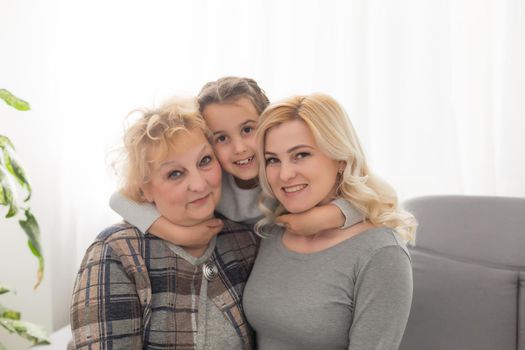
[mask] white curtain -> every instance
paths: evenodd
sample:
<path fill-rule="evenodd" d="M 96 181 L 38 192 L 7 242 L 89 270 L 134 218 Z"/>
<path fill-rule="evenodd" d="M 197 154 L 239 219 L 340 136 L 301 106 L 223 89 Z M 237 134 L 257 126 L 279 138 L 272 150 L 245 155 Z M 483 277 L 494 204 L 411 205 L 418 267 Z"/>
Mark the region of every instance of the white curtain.
<path fill-rule="evenodd" d="M 33 180 L 35 191 L 33 206 L 42 223 L 49 272 L 48 285 L 55 328 L 66 323 L 72 280 L 86 247 L 101 229 L 119 219 L 107 206 L 108 197 L 118 185 L 110 170 L 108 152 L 119 143 L 125 114 L 136 107 L 155 105 L 173 94 L 196 94 L 204 83 L 229 74 L 254 77 L 274 101 L 292 94 L 319 91 L 331 94 L 345 106 L 363 142 L 373 170 L 396 187 L 401 199 L 428 194 L 525 195 L 525 64 L 525 2 L 518 0 L 454 0 L 284 1 L 280 0 L 236 1 L 68 1 L 26 2 L 0 0 L 1 84 L 34 103 L 30 126 L 2 108 L 1 133 L 11 132 Z"/>

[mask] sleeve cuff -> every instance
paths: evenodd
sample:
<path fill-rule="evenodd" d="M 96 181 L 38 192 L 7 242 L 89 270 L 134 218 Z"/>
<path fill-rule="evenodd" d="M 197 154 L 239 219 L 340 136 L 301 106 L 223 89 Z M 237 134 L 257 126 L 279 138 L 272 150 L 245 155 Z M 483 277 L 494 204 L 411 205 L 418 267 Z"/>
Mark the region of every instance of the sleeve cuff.
<path fill-rule="evenodd" d="M 337 198 L 330 203 L 337 206 L 341 211 L 345 218 L 345 222 L 341 229 L 345 229 L 363 221 L 365 219 L 362 213 L 353 205 L 348 201 L 342 198 Z"/>

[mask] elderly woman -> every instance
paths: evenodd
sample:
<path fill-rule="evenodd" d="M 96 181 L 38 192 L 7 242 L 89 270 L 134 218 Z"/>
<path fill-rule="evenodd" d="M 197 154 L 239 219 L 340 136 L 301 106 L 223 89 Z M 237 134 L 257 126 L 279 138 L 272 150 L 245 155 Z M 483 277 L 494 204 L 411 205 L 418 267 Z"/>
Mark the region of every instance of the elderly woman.
<path fill-rule="evenodd" d="M 258 256 L 244 293 L 244 305 L 247 318 L 256 331 L 258 348 L 262 350 L 293 349 L 346 349 L 359 350 L 368 349 L 385 350 L 398 349 L 410 311 L 412 292 L 412 280 L 410 259 L 404 243 L 412 238 L 415 227 L 414 217 L 399 207 L 394 191 L 370 172 L 357 137 L 344 111 L 336 101 L 325 95 L 315 95 L 293 97 L 268 107 L 262 115 L 257 128 L 260 169 L 259 175 L 264 194 L 280 204 L 276 211 L 267 211 L 267 217 L 257 224 L 257 229 L 270 237 L 262 240 Z M 348 228 L 323 230 L 312 236 L 297 236 L 275 225 L 275 218 L 284 212 L 299 213 L 329 202 L 337 197 L 346 199 L 362 213 L 365 220 Z"/>
<path fill-rule="evenodd" d="M 252 332 L 244 316 L 241 303 L 244 286 L 252 267 L 258 243 L 254 235 L 243 227 L 226 219 L 222 232 L 204 245 L 183 249 L 148 233 L 144 234 L 129 223 L 122 223 L 106 228 L 87 250 L 76 279 L 71 306 L 71 321 L 73 340 L 69 348 L 80 349 L 251 349 L 253 342 Z M 162 216 L 181 226 L 193 226 L 212 218 L 221 193 L 221 170 L 207 138 L 207 130 L 194 100 L 176 100 L 155 111 L 143 111 L 140 119 L 126 130 L 124 139 L 126 159 L 122 193 L 134 201 L 153 203 Z"/>

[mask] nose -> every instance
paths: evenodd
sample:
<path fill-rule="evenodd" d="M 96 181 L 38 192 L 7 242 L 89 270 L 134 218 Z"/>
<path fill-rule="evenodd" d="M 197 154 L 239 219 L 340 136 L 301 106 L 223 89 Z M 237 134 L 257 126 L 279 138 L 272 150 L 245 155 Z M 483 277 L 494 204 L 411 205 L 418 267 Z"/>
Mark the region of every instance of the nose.
<path fill-rule="evenodd" d="M 279 169 L 279 174 L 281 181 L 286 182 L 294 178 L 296 174 L 296 172 L 292 164 L 286 163 L 287 162 L 282 162 Z"/>
<path fill-rule="evenodd" d="M 205 178 L 201 172 L 197 170 L 190 174 L 188 182 L 188 189 L 193 192 L 203 192 L 207 187 L 207 182 Z"/>
<path fill-rule="evenodd" d="M 235 154 L 240 154 L 246 151 L 247 149 L 242 139 L 240 138 L 234 138 L 232 141 L 233 146 L 233 150 Z"/>

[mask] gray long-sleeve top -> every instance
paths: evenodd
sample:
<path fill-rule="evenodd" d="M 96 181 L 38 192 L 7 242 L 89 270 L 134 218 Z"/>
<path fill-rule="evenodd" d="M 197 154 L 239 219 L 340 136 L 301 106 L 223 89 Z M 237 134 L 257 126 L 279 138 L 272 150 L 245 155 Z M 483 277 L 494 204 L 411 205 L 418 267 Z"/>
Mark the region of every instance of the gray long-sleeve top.
<path fill-rule="evenodd" d="M 253 269 L 245 289 L 243 303 L 246 316 L 256 332 L 259 350 L 323 349 L 380 350 L 398 349 L 408 318 L 412 296 L 412 273 L 409 255 L 404 245 L 394 231 L 386 228 L 372 228 L 321 252 L 306 254 L 289 251 L 282 243 L 282 232 L 263 240 Z"/>

